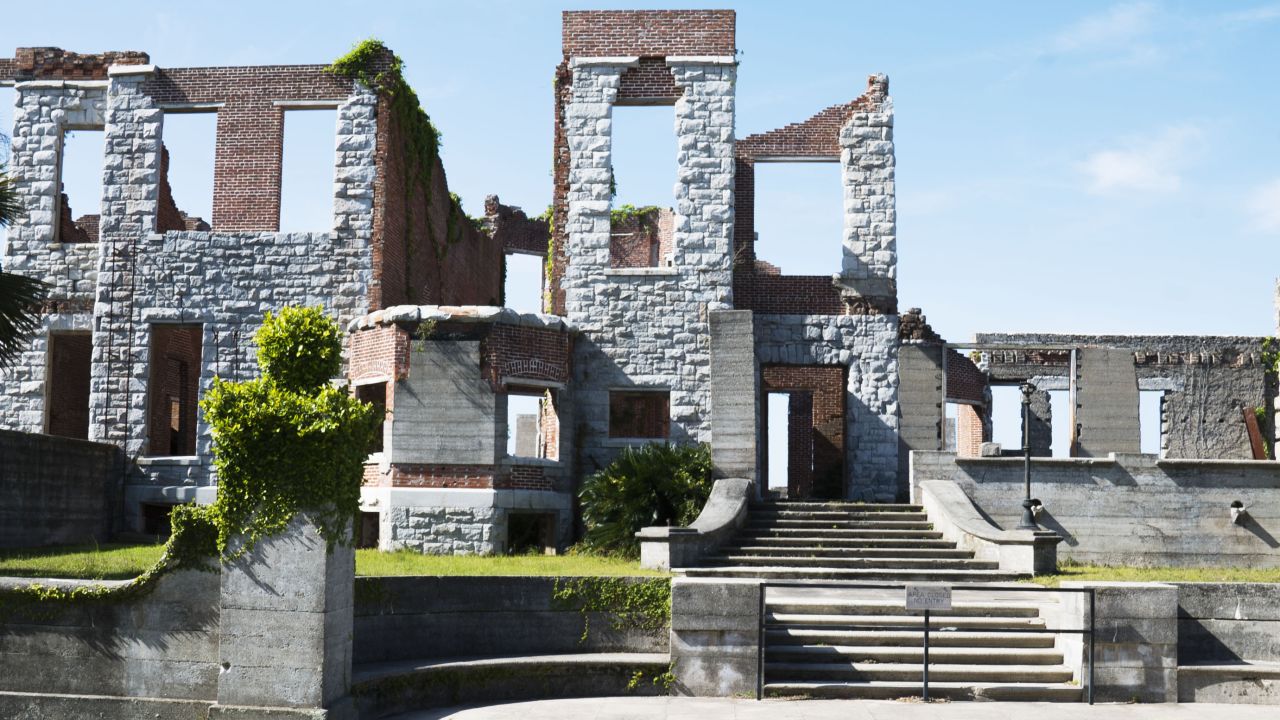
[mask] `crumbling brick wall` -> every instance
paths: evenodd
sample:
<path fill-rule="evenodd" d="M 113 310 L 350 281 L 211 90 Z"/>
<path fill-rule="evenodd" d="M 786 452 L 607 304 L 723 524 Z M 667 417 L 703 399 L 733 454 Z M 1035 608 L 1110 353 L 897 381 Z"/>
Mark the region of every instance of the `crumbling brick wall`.
<path fill-rule="evenodd" d="M 96 54 L 84 54 L 71 52 L 55 47 L 17 48 L 14 59 L 0 58 L 0 81 L 11 80 L 21 82 L 47 79 L 70 80 L 103 80 L 107 78 L 107 69 L 113 65 L 146 65 L 150 60 L 147 53 L 135 51 L 113 51 Z"/>

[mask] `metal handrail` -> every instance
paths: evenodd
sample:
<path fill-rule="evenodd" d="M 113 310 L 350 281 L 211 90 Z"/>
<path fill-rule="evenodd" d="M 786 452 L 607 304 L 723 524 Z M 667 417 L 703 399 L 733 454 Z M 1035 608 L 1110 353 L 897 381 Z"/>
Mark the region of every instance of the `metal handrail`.
<path fill-rule="evenodd" d="M 1094 705 L 1094 641 L 1096 626 L 1094 588 L 1067 588 L 1013 587 L 1006 585 L 975 585 L 959 583 L 949 586 L 953 592 L 988 591 L 1035 593 L 1070 593 L 1087 595 L 1089 600 L 1089 628 L 974 628 L 942 627 L 933 628 L 929 626 L 930 611 L 923 611 L 923 625 L 895 626 L 833 623 L 797 625 L 804 629 L 870 630 L 924 632 L 923 651 L 922 696 L 928 700 L 928 656 L 930 632 L 969 633 L 1000 632 L 1038 634 L 1083 634 L 1087 640 L 1087 678 L 1086 697 L 1089 705 Z M 899 590 L 906 591 L 907 583 L 812 582 L 805 581 L 762 581 L 758 587 L 757 685 L 756 700 L 762 700 L 765 681 L 766 593 L 768 588 L 792 587 L 801 588 L 831 588 L 851 590 Z"/>

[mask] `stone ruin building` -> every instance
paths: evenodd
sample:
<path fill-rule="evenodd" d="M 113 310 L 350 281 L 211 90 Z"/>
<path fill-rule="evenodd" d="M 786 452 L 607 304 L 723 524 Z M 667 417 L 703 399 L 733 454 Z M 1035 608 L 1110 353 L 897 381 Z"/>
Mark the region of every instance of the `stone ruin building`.
<path fill-rule="evenodd" d="M 406 193 L 405 136 L 384 94 L 315 66 L 164 68 L 138 52 L 81 55 L 51 48 L 23 48 L 0 64 L 0 82 L 18 90 L 11 165 L 26 213 L 12 226 L 3 268 L 53 283 L 41 326 L 15 368 L 0 376 L 0 427 L 112 444 L 121 450 L 118 529 L 154 531 L 168 506 L 212 497 L 211 442 L 196 403 L 213 378 L 244 379 L 254 372 L 252 337 L 264 312 L 289 304 L 321 304 L 349 328 L 348 380 L 355 395 L 387 409 L 382 441 L 366 464 L 361 542 L 433 552 L 503 552 L 524 538 L 548 548 L 565 546 L 574 534 L 576 485 L 627 447 L 658 441 L 710 443 L 717 474 L 768 483 L 768 395 L 789 394 L 789 456 L 788 497 L 905 500 L 912 451 L 956 450 L 976 457 L 991 438 L 991 387 L 1033 382 L 1033 452 L 1046 456 L 1052 422 L 1070 422 L 1073 456 L 1138 452 L 1137 396 L 1142 389 L 1163 391 L 1162 452 L 1170 457 L 1265 458 L 1275 393 L 1263 366 L 1261 338 L 1103 337 L 992 334 L 954 346 L 935 334 L 917 309 L 899 312 L 892 102 L 886 75 L 870 75 L 864 93 L 778 129 L 738 138 L 735 129 L 737 51 L 733 11 L 566 11 L 554 92 L 554 175 L 550 216 L 534 219 L 490 196 L 480 231 L 450 199 L 444 170 L 437 159 L 428 193 Z M 754 170 L 760 162 L 837 162 L 844 198 L 842 264 L 829 275 L 792 275 L 755 257 Z M 672 106 L 678 169 L 671 206 L 618 217 L 611 187 L 612 109 L 624 105 Z M 332 223 L 307 233 L 278 233 L 283 113 L 316 106 L 337 109 Z M 206 222 L 175 207 L 168 185 L 164 127 L 167 114 L 217 113 L 213 215 Z M 60 189 L 60 138 L 76 128 L 105 131 L 104 190 L 101 212 L 76 219 Z M 544 314 L 522 314 L 502 307 L 504 257 L 512 253 L 546 257 Z M 536 396 L 540 408 L 514 456 L 507 451 L 510 397 Z M 1072 407 L 1050 408 L 1052 390 L 1070 391 Z M 41 513 L 38 491 L 22 500 L 26 512 Z M 948 403 L 960 407 L 952 432 L 943 413 Z"/>

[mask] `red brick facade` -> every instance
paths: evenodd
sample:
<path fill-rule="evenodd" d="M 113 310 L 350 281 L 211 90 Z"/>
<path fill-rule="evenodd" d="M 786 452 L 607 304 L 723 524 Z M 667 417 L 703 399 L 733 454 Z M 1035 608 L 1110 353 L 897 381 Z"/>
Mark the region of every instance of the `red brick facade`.
<path fill-rule="evenodd" d="M 83 439 L 88 439 L 90 376 L 92 345 L 92 335 L 88 332 L 51 333 L 49 348 L 46 434 Z"/>
<path fill-rule="evenodd" d="M 672 55 L 734 55 L 736 51 L 735 36 L 735 12 L 731 10 L 640 10 L 636 11 L 565 11 L 562 15 L 562 46 L 565 57 L 647 56 L 661 57 Z"/>
<path fill-rule="evenodd" d="M 158 456 L 181 455 L 195 455 L 196 405 L 200 373 L 203 325 L 184 325 L 153 324 L 151 328 L 150 372 L 148 413 L 149 425 L 148 454 Z"/>
<path fill-rule="evenodd" d="M 368 486 L 411 488 L 500 489 L 553 490 L 552 480 L 546 477 L 541 465 L 486 466 L 480 465 L 438 465 L 404 464 L 392 465 L 387 473 L 382 473 L 376 464 L 366 464 L 363 484 Z"/>
<path fill-rule="evenodd" d="M 662 57 L 641 57 L 637 66 L 626 69 L 621 76 L 617 98 L 617 105 L 635 104 L 674 104 L 681 94 L 681 89 L 676 86 L 670 69 Z"/>
<path fill-rule="evenodd" d="M 147 53 L 135 51 L 113 51 L 97 54 L 83 54 L 66 51 L 55 47 L 17 48 L 14 58 L 0 59 L 0 81 L 11 80 L 23 81 L 45 79 L 88 80 L 102 80 L 107 78 L 107 69 L 112 65 L 131 65 L 146 64 L 150 61 Z"/>
<path fill-rule="evenodd" d="M 989 384 L 987 376 L 967 357 L 953 350 L 948 350 L 947 363 L 947 381 L 946 396 L 948 400 L 956 400 L 984 405 L 986 404 L 986 391 Z"/>
<path fill-rule="evenodd" d="M 791 416 L 788 426 L 788 497 L 843 497 L 843 484 L 845 433 L 846 368 L 835 366 L 766 366 L 761 369 L 761 393 L 785 392 L 791 395 L 789 412 Z M 767 424 L 767 412 L 762 412 L 762 417 Z"/>
<path fill-rule="evenodd" d="M 957 455 L 961 457 L 976 457 L 980 456 L 981 444 L 985 442 L 983 417 L 986 410 L 980 407 L 962 404 L 957 406 L 956 437 L 955 447 Z"/>
<path fill-rule="evenodd" d="M 500 391 L 502 379 L 506 378 L 553 382 L 567 385 L 570 375 L 571 336 L 563 331 L 498 324 L 493 326 L 481 343 L 481 369 L 483 377 L 488 380 L 495 391 Z"/>
<path fill-rule="evenodd" d="M 674 213 L 668 208 L 655 208 L 625 218 L 613 224 L 610 242 L 610 267 L 618 268 L 663 267 L 673 251 Z"/>

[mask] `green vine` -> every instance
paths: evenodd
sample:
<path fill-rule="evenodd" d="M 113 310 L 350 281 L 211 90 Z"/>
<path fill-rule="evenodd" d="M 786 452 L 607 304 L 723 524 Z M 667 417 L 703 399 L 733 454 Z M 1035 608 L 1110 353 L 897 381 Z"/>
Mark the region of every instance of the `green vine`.
<path fill-rule="evenodd" d="M 623 578 L 593 577 L 555 578 L 552 596 L 552 608 L 558 610 L 577 610 L 583 615 L 584 627 L 579 642 L 585 643 L 590 634 L 590 612 L 606 613 L 614 630 L 637 629 L 647 631 L 659 631 L 669 626 L 671 609 L 670 581 L 664 578 L 657 578 L 638 580 Z"/>
<path fill-rule="evenodd" d="M 1262 350 L 1261 354 L 1265 372 L 1272 373 L 1280 373 L 1280 340 L 1275 337 L 1264 337 L 1262 340 Z"/>
<path fill-rule="evenodd" d="M 47 619 L 60 610 L 72 605 L 82 606 L 87 603 L 114 603 L 139 598 L 151 592 L 162 575 L 182 568 L 210 572 L 218 570 L 216 564 L 209 562 L 216 554 L 217 529 L 214 523 L 210 506 L 189 505 L 175 506 L 170 515 L 171 533 L 161 557 L 153 567 L 127 583 L 118 585 L 87 584 L 66 588 L 35 583 L 25 586 L 0 590 L 0 619 L 18 615 L 33 619 Z"/>
<path fill-rule="evenodd" d="M 611 228 L 633 221 L 638 220 L 640 225 L 647 229 L 652 228 L 656 220 L 657 213 L 661 210 L 658 206 L 649 206 L 637 207 L 630 204 L 626 204 L 610 211 Z"/>
<path fill-rule="evenodd" d="M 543 221 L 548 224 L 548 242 L 546 255 L 544 261 L 544 272 L 545 276 L 544 291 L 544 300 L 543 304 L 544 312 L 551 313 L 554 309 L 552 305 L 552 292 L 556 250 L 555 235 L 555 221 L 553 205 L 548 205 L 543 213 L 533 219 Z"/>

